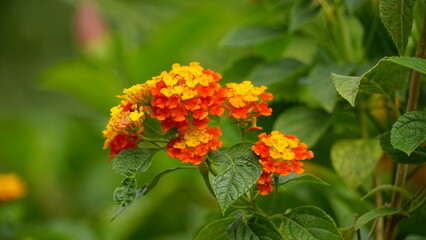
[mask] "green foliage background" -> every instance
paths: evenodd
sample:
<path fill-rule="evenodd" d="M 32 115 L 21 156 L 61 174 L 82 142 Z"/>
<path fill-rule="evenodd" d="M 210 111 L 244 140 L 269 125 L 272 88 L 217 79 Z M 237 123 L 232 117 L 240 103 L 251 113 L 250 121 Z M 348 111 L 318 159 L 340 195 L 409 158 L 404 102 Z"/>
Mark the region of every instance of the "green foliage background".
<path fill-rule="evenodd" d="M 361 137 L 356 114 L 348 103 L 339 97 L 330 78 L 330 72 L 346 75 L 360 75 L 375 65 L 381 57 L 399 55 L 378 16 L 378 1 L 354 0 L 328 1 L 339 9 L 338 19 L 327 19 L 326 11 L 313 1 L 303 0 L 260 0 L 246 1 L 240 0 L 192 1 L 188 0 L 124 1 L 113 0 L 97 2 L 108 27 L 108 35 L 93 49 L 82 48 L 77 42 L 74 29 L 75 11 L 83 2 L 70 0 L 16 0 L 0 1 L 0 172 L 17 172 L 27 183 L 29 191 L 26 198 L 7 204 L 0 205 L 0 239 L 120 239 L 152 239 L 163 240 L 192 239 L 204 225 L 222 216 L 219 204 L 211 196 L 197 171 L 177 171 L 162 178 L 157 187 L 134 204 L 114 221 L 110 222 L 114 212 L 113 190 L 120 185 L 121 177 L 112 170 L 107 151 L 102 150 L 103 140 L 101 132 L 108 120 L 109 109 L 118 103 L 116 96 L 125 88 L 149 79 L 170 68 L 173 63 L 187 64 L 194 61 L 223 74 L 223 83 L 248 79 L 258 85 L 268 85 L 276 100 L 272 104 L 274 111 L 273 117 L 258 119 L 267 132 L 274 129 L 296 134 L 314 150 L 315 158 L 306 165 L 306 172 L 320 177 L 331 186 L 325 186 L 304 182 L 289 183 L 279 194 L 276 211 L 284 213 L 286 209 L 306 205 L 319 207 L 333 217 L 339 227 L 352 226 L 354 213 L 363 214 L 375 205 L 371 199 L 359 200 L 372 186 L 371 169 L 359 169 L 364 179 L 345 183 L 331 165 L 330 152 L 335 141 L 344 145 L 334 154 L 346 156 L 344 139 Z M 178 161 L 161 154 L 155 157 L 149 170 L 139 177 L 138 182 L 146 182 L 162 170 L 182 165 Z M 403 222 L 399 238 L 403 239 L 410 234 L 426 235 L 424 228 L 414 226 L 425 221 L 425 214 L 420 215 Z M 224 146 L 231 146 L 239 140 L 238 130 L 224 122 Z M 383 181 L 392 182 L 390 162 L 380 161 L 379 166 L 384 170 Z M 409 188 L 416 189 L 425 180 L 423 171 L 409 183 Z M 387 129 L 393 122 L 389 116 L 382 116 L 379 128 Z M 414 22 L 421 22 L 422 5 L 416 6 Z M 415 44 L 408 40 L 407 54 L 413 55 Z M 272 199 L 265 197 L 260 200 L 260 206 L 267 206 Z M 381 132 L 370 126 L 369 134 L 372 138 Z M 361 228 L 361 233 L 365 238 L 369 228 Z M 424 108 L 424 90 L 419 109 Z M 248 139 L 254 139 L 257 133 L 250 133 Z M 387 201 L 391 197 L 388 191 L 384 196 Z M 413 34 L 419 34 L 415 23 Z M 375 152 L 368 150 L 368 154 L 376 156 Z"/>

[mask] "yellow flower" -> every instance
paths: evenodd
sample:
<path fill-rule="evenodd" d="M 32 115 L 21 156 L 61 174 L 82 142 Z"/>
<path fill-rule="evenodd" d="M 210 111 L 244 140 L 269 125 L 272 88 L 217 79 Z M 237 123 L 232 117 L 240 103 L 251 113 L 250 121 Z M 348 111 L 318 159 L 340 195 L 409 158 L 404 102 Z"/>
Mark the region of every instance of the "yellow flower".
<path fill-rule="evenodd" d="M 24 183 L 16 174 L 11 173 L 9 174 L 0 174 L 0 202 L 5 202 L 14 200 L 23 197 L 26 193 L 26 187 Z"/>

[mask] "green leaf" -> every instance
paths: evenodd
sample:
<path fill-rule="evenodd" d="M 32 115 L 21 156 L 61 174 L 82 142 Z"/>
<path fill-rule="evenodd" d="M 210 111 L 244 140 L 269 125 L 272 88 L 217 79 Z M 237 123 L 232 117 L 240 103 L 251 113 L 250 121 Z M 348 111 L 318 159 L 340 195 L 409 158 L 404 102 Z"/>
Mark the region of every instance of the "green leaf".
<path fill-rule="evenodd" d="M 379 6 L 380 16 L 385 27 L 388 31 L 394 43 L 397 48 L 400 56 L 404 55 L 408 40 L 411 34 L 413 19 L 413 11 L 416 0 L 381 0 Z"/>
<path fill-rule="evenodd" d="M 313 95 L 319 102 L 324 109 L 329 113 L 333 111 L 337 97 L 337 92 L 332 80 L 330 79 L 330 75 L 333 71 L 342 74 L 349 74 L 352 69 L 353 69 L 353 65 L 343 65 L 345 66 L 334 64 L 328 65 L 319 65 L 312 69 L 308 77 L 308 83 L 311 90 L 314 94 Z"/>
<path fill-rule="evenodd" d="M 332 73 L 331 76 L 334 82 L 337 92 L 353 106 L 355 106 L 355 100 L 358 92 L 359 86 L 361 79 L 361 77 L 357 77 L 340 75 Z"/>
<path fill-rule="evenodd" d="M 305 107 L 293 107 L 281 113 L 276 120 L 274 124 L 273 129 L 281 131 L 285 134 L 291 134 L 297 136 L 302 142 L 306 143 L 309 147 L 313 147 L 322 135 L 324 134 L 328 127 L 330 122 L 330 115 L 325 112 L 320 110 L 312 109 Z"/>
<path fill-rule="evenodd" d="M 420 146 L 415 149 L 409 156 L 407 154 L 400 150 L 393 148 L 393 147 L 390 140 L 391 138 L 391 134 L 389 131 L 378 136 L 383 151 L 394 161 L 398 163 L 407 164 L 421 164 L 426 162 L 426 146 Z"/>
<path fill-rule="evenodd" d="M 247 220 L 243 217 L 239 218 L 233 223 L 229 226 L 228 231 L 227 230 L 229 239 L 234 240 L 242 240 L 240 239 L 249 240 L 280 240 L 283 238 L 269 219 L 259 214 L 255 214 Z"/>
<path fill-rule="evenodd" d="M 426 141 L 426 113 L 418 111 L 414 111 L 412 112 L 408 112 L 401 116 L 394 124 L 391 130 L 391 143 L 394 148 L 402 151 L 409 155 L 422 143 Z"/>
<path fill-rule="evenodd" d="M 301 68 L 305 66 L 303 63 L 294 59 L 290 59 L 286 58 L 287 59 L 282 59 L 262 64 L 253 70 L 253 71 L 248 78 L 254 85 L 261 85 L 270 86 L 276 83 L 287 79 L 292 77 L 296 70 Z"/>
<path fill-rule="evenodd" d="M 357 230 L 372 220 L 378 217 L 381 217 L 391 215 L 399 212 L 399 210 L 394 208 L 376 208 L 378 209 L 374 209 L 364 214 L 360 217 L 358 219 L 355 224 L 355 230 Z"/>
<path fill-rule="evenodd" d="M 304 25 L 314 18 L 320 11 L 320 7 L 318 3 L 314 1 L 308 0 L 301 0 L 303 1 L 299 1 L 292 7 L 290 15 L 289 32 L 293 32 L 300 28 L 300 27 Z"/>
<path fill-rule="evenodd" d="M 321 179 L 313 175 L 309 174 L 304 174 L 300 175 L 295 173 L 293 173 L 287 176 L 280 176 L 279 179 L 279 185 L 282 185 L 292 181 L 301 181 L 305 182 L 314 183 L 322 185 L 328 186 L 330 185 Z"/>
<path fill-rule="evenodd" d="M 114 192 L 113 196 L 114 200 L 118 205 L 122 207 L 126 207 L 132 204 L 136 198 L 136 186 L 137 188 L 136 179 L 133 177 L 127 177 L 123 179 L 122 183 L 122 187 L 118 187 Z"/>
<path fill-rule="evenodd" d="M 370 191 L 364 196 L 360 199 L 363 200 L 377 192 L 384 191 L 395 191 L 399 192 L 403 195 L 408 198 L 410 198 L 412 197 L 410 193 L 409 193 L 403 188 L 399 187 L 389 184 L 384 184 L 375 188 Z"/>
<path fill-rule="evenodd" d="M 162 127 L 160 121 L 155 118 L 147 117 L 143 120 L 142 125 L 144 128 L 143 132 L 145 137 L 152 139 L 163 139 L 164 135 L 165 135 L 163 131 L 162 132 Z"/>
<path fill-rule="evenodd" d="M 317 240 L 321 239 L 334 240 L 342 239 L 342 236 L 338 230 L 332 218 L 319 208 L 310 206 L 304 206 L 302 207 L 298 207 L 294 209 L 288 213 L 283 215 L 283 228 L 282 232 L 285 239 L 292 240 L 304 239 L 302 240 Z"/>
<path fill-rule="evenodd" d="M 144 195 L 145 195 L 156 186 L 161 178 L 165 175 L 169 173 L 177 170 L 186 169 L 197 169 L 197 167 L 189 167 L 185 166 L 183 167 L 178 167 L 170 169 L 168 169 L 158 174 L 154 177 L 152 178 L 150 182 L 144 185 L 143 187 L 136 191 L 136 194 L 134 199 L 136 199 Z M 118 209 L 116 211 L 112 219 L 110 220 L 112 221 L 122 213 L 131 203 L 130 204 L 123 206 L 122 206 Z M 118 197 L 122 196 L 122 190 L 119 190 L 118 195 Z M 128 177 L 124 179 L 131 178 L 135 179 L 133 178 L 135 177 Z M 115 198 L 115 192 L 114 194 L 114 200 Z"/>
<path fill-rule="evenodd" d="M 257 156 L 251 149 L 252 144 L 248 143 L 241 143 L 233 146 L 228 149 L 209 153 L 209 158 L 213 164 L 219 165 L 220 164 L 228 165 L 225 171 L 219 174 L 213 179 L 212 186 L 214 192 L 224 214 L 229 206 L 254 185 L 257 181 L 262 171 L 262 169 Z"/>
<path fill-rule="evenodd" d="M 112 169 L 116 172 L 123 175 L 127 176 L 131 176 L 138 172 L 144 172 L 150 167 L 152 160 L 152 156 L 160 150 L 156 148 L 135 148 L 133 149 L 127 149 L 122 151 L 114 157 L 112 165 Z"/>
<path fill-rule="evenodd" d="M 382 152 L 379 143 L 377 139 L 370 139 L 366 140 L 362 139 L 345 139 L 334 143 L 331 150 L 331 159 L 333 167 L 338 174 L 350 188 L 355 189 L 364 182 L 367 177 L 371 174 L 380 158 L 381 158 Z"/>
<path fill-rule="evenodd" d="M 199 232 L 195 238 L 195 240 L 228 240 L 227 234 L 227 230 L 230 225 L 237 219 L 233 218 L 224 218 L 212 222 L 207 225 Z"/>
<path fill-rule="evenodd" d="M 224 47 L 243 47 L 252 46 L 257 44 L 271 39 L 284 32 L 279 29 L 267 26 L 244 26 L 239 28 L 238 28 L 228 34 L 222 41 L 220 45 Z"/>
<path fill-rule="evenodd" d="M 412 57 L 384 57 L 374 67 L 362 75 L 358 77 L 338 75 L 339 74 L 332 74 L 333 79 L 338 93 L 353 106 L 355 105 L 355 99 L 359 91 L 371 94 L 376 93 L 388 95 L 406 86 L 410 72 L 410 69 L 415 70 L 426 75 L 426 60 Z"/>

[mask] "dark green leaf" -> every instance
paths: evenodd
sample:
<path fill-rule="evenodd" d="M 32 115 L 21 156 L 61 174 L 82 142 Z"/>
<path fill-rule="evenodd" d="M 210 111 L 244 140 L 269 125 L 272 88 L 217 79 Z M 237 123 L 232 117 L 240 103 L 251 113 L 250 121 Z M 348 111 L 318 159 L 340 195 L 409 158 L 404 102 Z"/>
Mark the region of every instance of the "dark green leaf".
<path fill-rule="evenodd" d="M 209 158 L 213 164 L 224 164 L 228 166 L 225 171 L 215 176 L 212 183 L 212 187 L 221 207 L 223 213 L 225 213 L 226 209 L 243 194 L 256 183 L 262 171 L 262 169 L 257 156 L 251 149 L 252 144 L 248 143 L 241 143 L 233 146 L 228 149 L 209 153 Z"/>
<path fill-rule="evenodd" d="M 247 220 L 243 217 L 239 218 L 233 223 L 229 226 L 228 231 L 228 235 L 229 239 L 234 240 L 242 240 L 240 239 L 249 240 L 281 240 L 282 237 L 270 220 L 258 214 L 255 214 Z"/>
<path fill-rule="evenodd" d="M 133 149 L 127 149 L 122 151 L 114 157 L 112 165 L 113 170 L 118 173 L 122 174 L 126 176 L 131 176 L 138 172 L 145 172 L 150 166 L 152 161 L 152 157 L 155 153 L 159 151 L 159 149 L 151 148 L 135 148 Z"/>
<path fill-rule="evenodd" d="M 304 174 L 300 175 L 295 173 L 293 173 L 287 176 L 280 176 L 279 179 L 279 183 L 280 185 L 285 184 L 292 181 L 301 181 L 305 182 L 314 183 L 322 185 L 329 186 L 329 184 L 325 182 L 321 179 L 313 175 L 309 174 Z"/>
<path fill-rule="evenodd" d="M 199 232 L 195 238 L 195 240 L 228 240 L 227 233 L 227 228 L 237 219 L 233 218 L 224 218 L 212 222 L 207 225 Z"/>
<path fill-rule="evenodd" d="M 368 192 L 366 195 L 361 198 L 361 200 L 363 200 L 377 192 L 384 191 L 395 191 L 399 192 L 403 195 L 408 198 L 411 198 L 411 194 L 410 194 L 403 188 L 399 187 L 389 184 L 385 184 L 377 187 Z"/>
<path fill-rule="evenodd" d="M 325 132 L 328 128 L 329 124 L 330 115 L 325 112 L 320 110 L 312 109 L 305 107 L 294 107 L 285 111 L 279 115 L 274 124 L 273 129 L 281 131 L 285 134 L 291 134 L 297 136 L 302 142 L 306 143 L 309 147 L 313 147 L 319 139 Z"/>
<path fill-rule="evenodd" d="M 407 154 L 400 150 L 396 149 L 391 145 L 390 138 L 391 134 L 389 131 L 378 136 L 383 151 L 394 161 L 398 163 L 407 164 L 421 164 L 425 162 L 426 162 L 426 146 L 420 146 L 415 149 L 409 156 Z"/>
<path fill-rule="evenodd" d="M 381 0 L 379 6 L 380 16 L 384 25 L 388 31 L 394 43 L 397 48 L 400 56 L 404 55 L 405 51 L 408 41 L 408 39 L 411 34 L 413 19 L 413 11 L 416 0 Z"/>
<path fill-rule="evenodd" d="M 391 131 L 391 143 L 394 148 L 402 151 L 409 155 L 422 143 L 426 141 L 426 113 L 418 111 L 408 112 L 401 116 L 394 124 Z"/>
<path fill-rule="evenodd" d="M 328 112 L 332 112 L 334 108 L 337 96 L 337 92 L 332 80 L 330 78 L 330 73 L 335 72 L 341 74 L 349 74 L 352 69 L 353 69 L 353 65 L 349 65 L 343 66 L 335 64 L 329 65 L 321 65 L 317 66 L 313 69 L 311 71 L 308 77 L 308 83 L 311 90 L 314 94 L 313 95 L 319 102 L 324 109 Z"/>
<path fill-rule="evenodd" d="M 290 19 L 289 30 L 291 32 L 293 32 L 298 29 L 302 26 L 307 23 L 311 20 L 320 12 L 320 8 L 319 4 L 315 1 L 307 0 L 301 0 L 303 1 L 298 1 L 292 8 L 290 15 Z"/>
<path fill-rule="evenodd" d="M 263 62 L 264 61 L 262 58 L 255 56 L 248 56 L 250 57 L 246 57 L 239 59 L 238 59 L 230 64 L 231 65 L 226 66 L 224 70 L 222 70 L 223 81 L 220 82 L 231 82 L 229 81 L 235 79 L 235 82 L 240 82 L 241 80 L 245 80 L 250 71 L 258 64 Z"/>
<path fill-rule="evenodd" d="M 345 4 L 348 10 L 348 11 L 352 13 L 360 7 L 367 1 L 365 0 L 345 0 Z"/>
<path fill-rule="evenodd" d="M 426 60 L 412 57 L 385 57 L 380 60 L 379 63 L 360 77 L 344 76 L 336 74 L 331 74 L 337 90 L 341 96 L 354 106 L 355 104 L 355 99 L 359 91 L 365 92 L 370 94 L 375 93 L 386 95 L 390 94 L 406 86 L 410 72 L 410 68 L 424 74 L 426 73 Z"/>
<path fill-rule="evenodd" d="M 304 239 L 302 240 L 317 240 L 321 239 L 334 240 L 338 240 L 343 239 L 335 224 L 331 217 L 324 212 L 320 209 L 316 207 L 306 206 L 298 207 L 294 209 L 288 213 L 283 215 L 283 228 L 282 232 L 285 239 L 292 240 Z"/>
<path fill-rule="evenodd" d="M 252 74 L 247 78 L 255 85 L 261 85 L 270 86 L 278 82 L 291 78 L 297 70 L 305 66 L 305 64 L 293 59 L 281 59 L 276 61 L 263 64 L 253 70 Z"/>
<path fill-rule="evenodd" d="M 122 182 L 122 187 L 118 187 L 114 192 L 113 197 L 115 202 L 121 207 L 126 207 L 132 204 L 136 198 L 136 186 L 137 188 L 136 179 L 133 177 L 126 177 Z"/>
<path fill-rule="evenodd" d="M 391 215 L 399 212 L 399 210 L 394 208 L 379 208 L 372 210 L 364 214 L 360 217 L 358 219 L 355 224 L 355 230 L 357 230 L 372 220 L 373 220 L 378 217 L 381 217 Z"/>
<path fill-rule="evenodd" d="M 177 168 L 168 169 L 158 174 L 153 178 L 151 180 L 148 184 L 146 184 L 141 188 L 135 192 L 135 198 L 133 199 L 136 199 L 144 195 L 145 195 L 156 186 L 161 178 L 168 173 L 178 170 L 185 169 L 197 169 L 197 167 L 175 167 Z M 129 205 L 123 206 L 116 210 L 116 211 L 111 221 L 113 220 L 121 214 L 130 204 Z M 119 190 L 118 197 L 122 196 L 122 190 Z M 125 179 L 130 178 L 135 178 L 133 177 L 128 177 Z M 114 200 L 115 198 L 115 193 L 114 195 Z M 127 182 L 126 185 L 128 185 Z"/>
<path fill-rule="evenodd" d="M 152 139 L 162 139 L 164 136 L 164 132 L 162 131 L 162 127 L 160 121 L 155 118 L 147 117 L 146 117 L 142 123 L 142 125 L 144 128 L 143 132 L 145 137 Z"/>
<path fill-rule="evenodd" d="M 331 158 L 332 164 L 335 170 L 343 179 L 350 188 L 355 189 L 364 182 L 367 177 L 371 174 L 380 158 L 381 158 L 382 152 L 379 143 L 377 139 L 370 139 L 366 140 L 362 139 L 345 139 L 334 143 L 331 150 Z"/>
<path fill-rule="evenodd" d="M 266 41 L 275 37 L 284 32 L 276 28 L 265 26 L 244 26 L 239 28 L 238 28 L 232 32 L 227 35 L 221 43 L 221 46 L 226 47 L 241 47 L 252 46 L 262 42 Z"/>

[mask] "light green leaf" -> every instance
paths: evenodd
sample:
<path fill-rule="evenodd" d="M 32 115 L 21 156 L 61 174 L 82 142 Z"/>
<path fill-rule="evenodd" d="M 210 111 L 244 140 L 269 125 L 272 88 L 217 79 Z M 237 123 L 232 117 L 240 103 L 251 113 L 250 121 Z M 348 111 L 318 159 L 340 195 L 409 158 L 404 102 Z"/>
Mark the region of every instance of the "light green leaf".
<path fill-rule="evenodd" d="M 355 224 L 355 230 L 357 230 L 372 220 L 373 220 L 378 217 L 381 217 L 391 215 L 399 212 L 399 210 L 394 208 L 376 208 L 378 209 L 374 209 L 364 214 L 360 217 L 358 219 Z"/>
<path fill-rule="evenodd" d="M 336 72 L 340 74 L 349 74 L 352 69 L 353 69 L 353 65 L 347 65 L 343 66 L 335 64 L 329 65 L 319 65 L 312 69 L 308 77 L 308 83 L 311 90 L 314 94 L 313 95 L 319 102 L 324 109 L 329 113 L 333 111 L 337 97 L 337 92 L 332 80 L 330 79 L 330 75 L 332 72 Z"/>
<path fill-rule="evenodd" d="M 243 47 L 252 46 L 257 44 L 271 39 L 284 32 L 279 29 L 267 26 L 244 26 L 239 28 L 238 28 L 228 34 L 222 41 L 220 45 L 224 47 Z"/>
<path fill-rule="evenodd" d="M 150 166 L 152 161 L 152 157 L 155 153 L 159 151 L 159 149 L 153 148 L 135 148 L 133 149 L 127 149 L 122 151 L 114 157 L 112 165 L 112 169 L 116 172 L 123 175 L 127 176 L 131 176 L 138 172 L 145 172 Z"/>
<path fill-rule="evenodd" d="M 314 183 L 322 185 L 328 186 L 330 185 L 321 179 L 313 175 L 309 174 L 301 174 L 301 175 L 294 173 L 293 173 L 287 176 L 280 176 L 279 179 L 279 185 L 282 185 L 292 181 L 301 181 L 305 182 Z"/>
<path fill-rule="evenodd" d="M 333 240 L 338 240 L 343 239 L 334 222 L 330 216 L 320 209 L 316 207 L 308 206 L 301 207 L 297 207 L 288 213 L 283 215 L 283 228 L 282 232 L 285 239 L 292 240 L 304 239 L 302 240 L 318 240 L 322 239 Z"/>
<path fill-rule="evenodd" d="M 389 131 L 378 136 L 383 151 L 394 161 L 398 163 L 407 164 L 421 164 L 426 162 L 426 146 L 420 146 L 415 149 L 409 156 L 407 154 L 400 150 L 393 148 L 390 138 L 391 138 L 391 134 Z"/>
<path fill-rule="evenodd" d="M 414 111 L 412 112 L 408 112 L 401 116 L 394 124 L 391 130 L 391 143 L 394 148 L 402 151 L 409 155 L 422 143 L 426 141 L 426 112 Z"/>
<path fill-rule="evenodd" d="M 410 193 L 409 193 L 403 188 L 399 187 L 389 184 L 385 184 L 377 187 L 368 192 L 366 195 L 361 198 L 361 200 L 363 200 L 370 196 L 371 196 L 377 192 L 384 191 L 395 191 L 399 192 L 404 196 L 408 198 L 410 198 L 412 197 Z"/>
<path fill-rule="evenodd" d="M 385 27 L 388 31 L 394 43 L 397 48 L 400 56 L 404 55 L 408 40 L 411 34 L 413 19 L 413 11 L 416 0 L 381 0 L 379 6 L 380 16 Z"/>
<path fill-rule="evenodd" d="M 311 20 L 320 12 L 320 8 L 318 3 L 316 1 L 306 0 L 301 0 L 303 1 L 298 1 L 292 8 L 290 15 L 290 19 L 289 30 L 290 32 L 294 32 L 302 26 L 307 23 Z"/>
<path fill-rule="evenodd" d="M 331 76 L 334 82 L 336 89 L 341 96 L 345 99 L 353 106 L 355 106 L 355 100 L 358 93 L 359 85 L 362 77 L 347 76 L 335 74 L 333 73 Z"/>
<path fill-rule="evenodd" d="M 281 131 L 285 134 L 291 134 L 297 136 L 302 142 L 306 143 L 309 147 L 313 147 L 320 137 L 324 134 L 328 127 L 330 122 L 330 115 L 325 112 L 320 110 L 312 109 L 305 107 L 294 107 L 285 111 L 279 115 L 274 124 L 273 129 Z"/>
<path fill-rule="evenodd" d="M 269 219 L 259 214 L 255 214 L 247 220 L 243 217 L 241 217 L 234 222 L 228 229 L 228 235 L 229 239 L 234 240 L 242 240 L 240 239 L 249 240 L 281 240 L 282 237 L 273 224 Z"/>
<path fill-rule="evenodd" d="M 132 204 L 136 198 L 136 186 L 137 188 L 136 179 L 133 177 L 127 177 L 123 179 L 122 183 L 122 187 L 118 187 L 114 192 L 113 197 L 115 202 L 121 207 L 126 207 Z"/>
<path fill-rule="evenodd" d="M 385 57 L 380 60 L 379 63 L 360 77 L 346 76 L 335 74 L 331 74 L 337 90 L 341 96 L 345 99 L 353 106 L 355 105 L 355 99 L 359 91 L 371 94 L 376 93 L 388 95 L 406 86 L 410 72 L 410 68 L 424 74 L 426 73 L 426 60 L 412 57 Z"/>
<path fill-rule="evenodd" d="M 350 188 L 355 189 L 364 182 L 367 177 L 371 174 L 380 158 L 381 158 L 382 152 L 379 143 L 377 139 L 370 139 L 366 140 L 362 139 L 345 139 L 334 143 L 331 150 L 331 159 L 333 167 L 338 174 Z"/>
<path fill-rule="evenodd" d="M 213 164 L 219 165 L 220 164 L 228 165 L 225 171 L 219 174 L 213 179 L 212 186 L 213 190 L 220 205 L 223 213 L 225 213 L 226 209 L 256 183 L 262 171 L 262 169 L 257 156 L 251 149 L 252 144 L 248 143 L 241 143 L 233 146 L 228 149 L 209 153 L 209 158 Z"/>
<path fill-rule="evenodd" d="M 228 240 L 227 231 L 228 227 L 237 219 L 234 218 L 224 218 L 212 222 L 207 225 L 199 232 L 195 238 L 195 240 Z"/>

